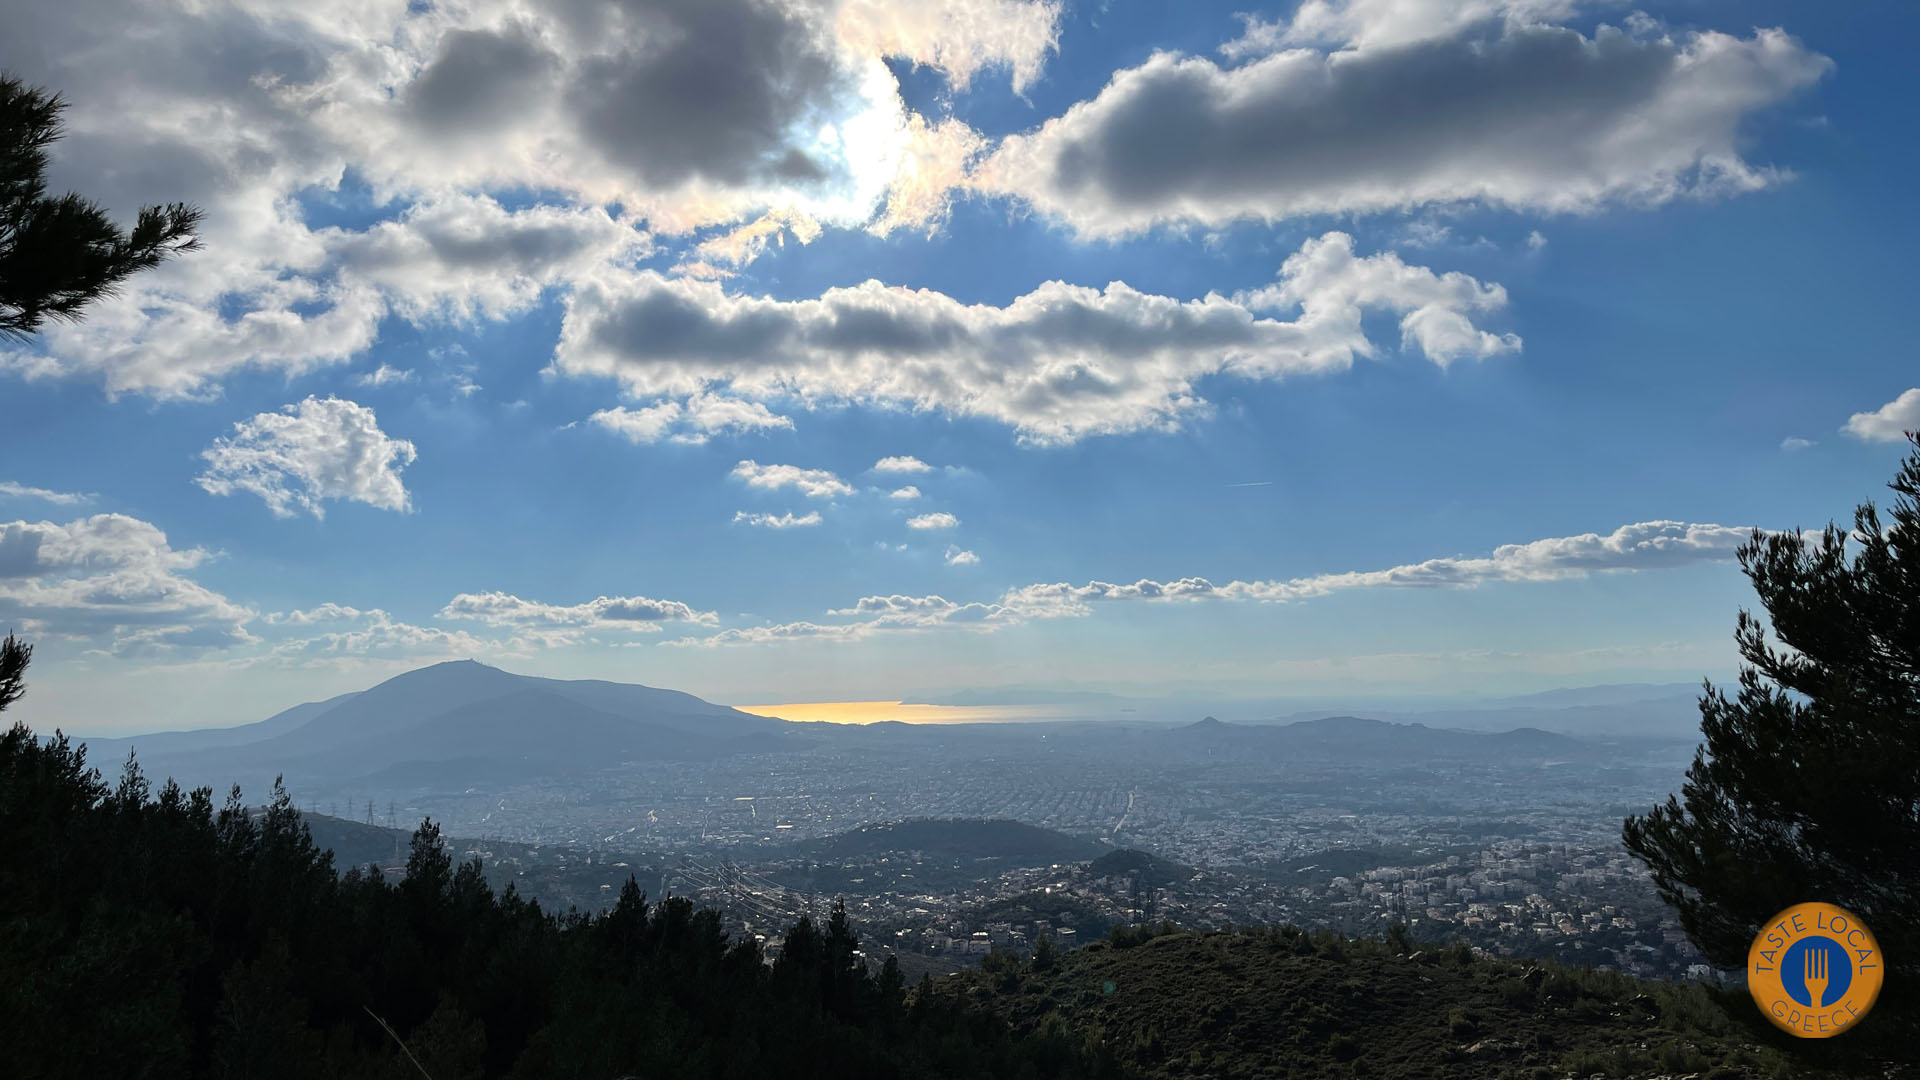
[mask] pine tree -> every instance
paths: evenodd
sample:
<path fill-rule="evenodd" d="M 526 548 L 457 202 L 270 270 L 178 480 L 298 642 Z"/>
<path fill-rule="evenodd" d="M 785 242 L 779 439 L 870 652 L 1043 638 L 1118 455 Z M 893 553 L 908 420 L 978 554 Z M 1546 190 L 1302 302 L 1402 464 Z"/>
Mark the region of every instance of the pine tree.
<path fill-rule="evenodd" d="M 0 712 L 24 695 L 25 690 L 24 674 L 31 657 L 32 647 L 20 644 L 10 632 L 4 640 L 0 642 Z"/>
<path fill-rule="evenodd" d="M 424 820 L 412 836 L 403 889 L 428 907 L 438 907 L 445 899 L 452 881 L 453 868 L 450 854 L 446 851 L 439 826 L 429 818 Z"/>
<path fill-rule="evenodd" d="M 1663 898 L 1676 909 L 1692 941 L 1718 966 L 1741 967 L 1754 934 L 1773 914 L 1796 903 L 1821 899 L 1852 911 L 1876 932 L 1889 966 L 1888 992 L 1920 973 L 1920 436 L 1908 433 L 1916 446 L 1889 487 L 1896 493 L 1888 526 L 1870 501 L 1856 509 L 1852 531 L 1830 525 L 1811 543 L 1799 533 L 1755 534 L 1738 555 L 1772 626 L 1741 610 L 1735 637 L 1744 662 L 1733 697 L 1709 684 L 1700 702 L 1703 739 L 1679 796 L 1624 824 L 1624 843 L 1648 866 Z"/>
<path fill-rule="evenodd" d="M 122 232 L 100 206 L 77 194 L 49 195 L 46 186 L 47 148 L 60 137 L 60 114 L 66 104 L 57 96 L 0 74 L 0 339 L 35 333 L 48 318 L 78 320 L 85 305 L 113 293 L 128 276 L 157 266 L 170 256 L 196 248 L 201 211 L 182 202 L 142 208 L 131 231 Z"/>
<path fill-rule="evenodd" d="M 1033 971 L 1042 973 L 1051 971 L 1057 964 L 1059 951 L 1050 933 L 1042 933 L 1036 942 L 1030 961 Z"/>

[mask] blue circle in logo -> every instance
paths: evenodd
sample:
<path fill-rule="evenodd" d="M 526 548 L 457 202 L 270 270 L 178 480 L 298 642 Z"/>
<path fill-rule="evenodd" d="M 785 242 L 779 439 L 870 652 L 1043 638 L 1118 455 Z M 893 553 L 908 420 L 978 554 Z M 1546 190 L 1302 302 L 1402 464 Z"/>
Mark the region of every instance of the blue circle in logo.
<path fill-rule="evenodd" d="M 1781 986 L 1794 1001 L 1807 1008 L 1819 1008 L 1828 1003 L 1841 1001 L 1850 986 L 1853 974 L 1852 960 L 1847 951 L 1840 943 L 1823 936 L 1808 936 L 1795 941 L 1782 956 L 1779 967 Z M 1813 1001 L 1807 982 L 1808 972 L 1820 970 L 1816 957 L 1823 957 L 1828 980 L 1820 1001 Z"/>

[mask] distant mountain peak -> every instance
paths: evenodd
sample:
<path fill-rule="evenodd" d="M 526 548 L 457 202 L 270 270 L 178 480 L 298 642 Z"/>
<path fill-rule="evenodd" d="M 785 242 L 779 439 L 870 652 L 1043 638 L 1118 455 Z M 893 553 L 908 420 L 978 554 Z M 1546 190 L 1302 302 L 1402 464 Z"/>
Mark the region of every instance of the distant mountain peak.
<path fill-rule="evenodd" d="M 630 761 L 697 760 L 785 747 L 786 721 L 745 713 L 677 691 L 601 680 L 561 680 L 507 672 L 470 658 L 432 664 L 397 674 L 366 690 L 297 708 L 229 735 L 170 735 L 181 751 L 166 764 L 180 774 L 247 779 L 283 774 L 300 783 L 383 775 L 397 784 L 467 785 L 471 776 L 528 776 L 596 770 Z M 210 754 L 196 756 L 195 745 L 204 745 Z"/>
<path fill-rule="evenodd" d="M 466 659 L 445 661 L 410 670 L 404 674 L 414 674 L 425 671 L 467 671 L 480 670 L 495 671 L 507 674 L 504 670 L 480 662 L 471 658 Z"/>

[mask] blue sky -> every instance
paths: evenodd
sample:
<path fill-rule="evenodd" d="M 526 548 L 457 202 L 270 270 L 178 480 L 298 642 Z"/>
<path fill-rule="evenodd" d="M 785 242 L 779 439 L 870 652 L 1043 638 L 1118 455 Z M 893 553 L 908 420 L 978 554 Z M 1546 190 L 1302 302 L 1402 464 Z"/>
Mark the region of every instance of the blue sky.
<path fill-rule="evenodd" d="M 120 211 L 181 197 L 209 211 L 205 248 L 135 282 L 83 323 L 0 349 L 0 620 L 37 643 L 28 722 L 89 732 L 239 722 L 435 660 L 472 656 L 518 671 L 650 682 L 733 702 L 876 699 L 976 686 L 1073 684 L 1147 695 L 1197 683 L 1248 696 L 1523 691 L 1730 673 L 1732 615 L 1749 597 L 1730 553 L 1750 528 L 1817 527 L 1881 492 L 1920 416 L 1904 285 L 1916 235 L 1911 6 L 1686 2 L 1635 8 L 1570 0 L 1328 0 L 1278 6 L 994 3 L 502 2 L 318 12 L 255 1 L 160 12 L 138 58 L 85 3 L 10 11 L 0 67 L 70 98 L 55 179 Z"/>

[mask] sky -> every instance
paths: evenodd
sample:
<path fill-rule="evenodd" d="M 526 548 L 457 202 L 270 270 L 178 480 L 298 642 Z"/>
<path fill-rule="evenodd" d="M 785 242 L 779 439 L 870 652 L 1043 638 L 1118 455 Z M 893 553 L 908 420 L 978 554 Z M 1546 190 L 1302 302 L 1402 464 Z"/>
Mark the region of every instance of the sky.
<path fill-rule="evenodd" d="M 129 36 L 123 2 L 0 0 L 0 68 L 69 102 L 50 177 L 128 219 L 141 205 L 182 200 L 204 208 L 203 245 L 36 338 L 0 344 L 0 622 L 35 645 L 30 694 L 9 712 L 37 728 L 100 733 L 240 723 L 439 660 L 474 658 L 519 672 L 667 685 L 722 702 L 875 701 L 994 686 L 1271 696 L 1485 693 L 1731 674 L 1734 613 L 1751 597 L 1732 555 L 1753 529 L 1818 528 L 1883 492 L 1920 417 L 1910 318 L 1918 10 L 1909 4 L 1683 0 L 1641 7 L 1581 0 L 1310 0 L 1276 5 L 999 0 L 150 1 Z"/>

